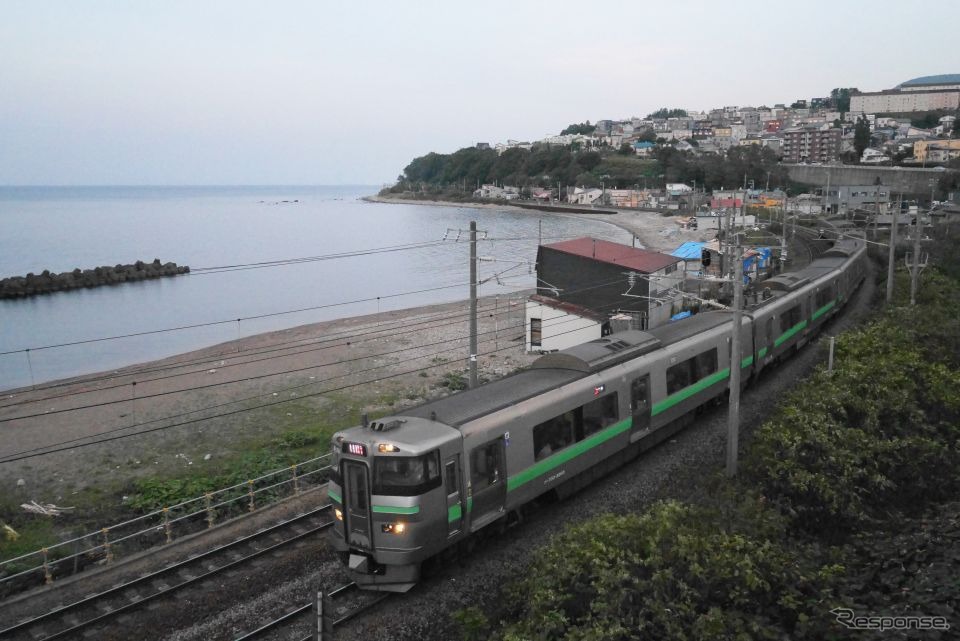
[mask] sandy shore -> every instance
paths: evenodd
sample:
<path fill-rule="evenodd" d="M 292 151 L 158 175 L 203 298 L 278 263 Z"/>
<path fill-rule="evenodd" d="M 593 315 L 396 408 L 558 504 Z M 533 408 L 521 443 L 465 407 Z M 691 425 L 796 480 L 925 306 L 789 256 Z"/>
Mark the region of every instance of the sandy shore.
<path fill-rule="evenodd" d="M 684 242 L 691 241 L 707 241 L 715 237 L 717 230 L 713 228 L 706 228 L 697 230 L 681 229 L 678 220 L 687 216 L 664 215 L 658 212 L 649 210 L 615 209 L 616 214 L 587 214 L 571 212 L 552 212 L 527 209 L 507 204 L 479 203 L 462 203 L 412 199 L 386 198 L 376 195 L 365 198 L 369 201 L 390 204 L 405 204 L 499 210 L 515 212 L 540 218 L 550 216 L 583 218 L 615 225 L 633 234 L 642 246 L 655 251 L 670 252 Z"/>

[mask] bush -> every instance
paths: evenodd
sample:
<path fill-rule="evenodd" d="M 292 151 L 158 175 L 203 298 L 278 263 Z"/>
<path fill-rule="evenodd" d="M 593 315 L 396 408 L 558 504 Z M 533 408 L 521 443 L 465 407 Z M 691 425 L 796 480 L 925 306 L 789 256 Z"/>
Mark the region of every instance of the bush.
<path fill-rule="evenodd" d="M 929 341 L 918 324 L 909 326 L 889 316 L 840 337 L 837 344 L 837 368 L 831 373 L 821 370 L 789 395 L 776 415 L 758 430 L 747 457 L 745 472 L 805 530 L 839 536 L 892 509 L 915 511 L 932 501 L 943 500 L 959 490 L 960 457 L 960 372 L 930 358 Z"/>
<path fill-rule="evenodd" d="M 643 515 L 606 515 L 568 529 L 537 555 L 526 577 L 512 591 L 521 619 L 504 630 L 501 639 L 612 639 L 821 638 L 828 608 L 823 605 L 838 567 L 819 567 L 805 548 L 781 545 L 782 529 L 767 518 L 754 518 L 765 509 L 756 499 L 749 499 L 729 512 L 668 502 L 657 504 Z"/>

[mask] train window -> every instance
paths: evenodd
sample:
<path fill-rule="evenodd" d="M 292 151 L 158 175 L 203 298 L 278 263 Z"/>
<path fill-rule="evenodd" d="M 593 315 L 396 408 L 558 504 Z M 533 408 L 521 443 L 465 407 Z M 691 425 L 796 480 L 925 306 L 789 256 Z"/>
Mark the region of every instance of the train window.
<path fill-rule="evenodd" d="M 441 479 L 438 450 L 424 455 L 411 457 L 405 456 L 379 456 L 374 459 L 374 484 L 373 493 L 378 495 L 397 496 L 415 496 L 440 486 Z"/>
<path fill-rule="evenodd" d="M 833 293 L 833 285 L 831 284 L 826 286 L 817 292 L 816 304 L 816 308 L 820 309 L 830 303 L 835 297 Z"/>
<path fill-rule="evenodd" d="M 668 368 L 666 374 L 667 391 L 668 395 L 677 392 L 693 383 L 692 370 L 693 359 L 688 359 Z"/>
<path fill-rule="evenodd" d="M 716 372 L 718 365 L 718 359 L 716 347 L 694 356 L 668 368 L 666 373 L 667 395 L 673 394 Z"/>
<path fill-rule="evenodd" d="M 535 426 L 533 432 L 535 460 L 539 461 L 568 446 L 574 442 L 574 429 L 577 419 L 575 411 L 569 411 Z"/>
<path fill-rule="evenodd" d="M 780 329 L 781 333 L 788 331 L 800 321 L 801 315 L 800 305 L 796 305 L 780 315 Z"/>
<path fill-rule="evenodd" d="M 446 464 L 446 486 L 448 495 L 458 492 L 456 461 L 451 461 Z"/>
<path fill-rule="evenodd" d="M 695 380 L 700 380 L 716 372 L 718 365 L 717 350 L 714 348 L 700 354 L 695 357 Z"/>
<path fill-rule="evenodd" d="M 474 494 L 499 482 L 500 481 L 501 455 L 500 439 L 491 442 L 473 449 L 471 453 L 471 486 Z"/>
<path fill-rule="evenodd" d="M 530 343 L 532 347 L 538 347 L 542 345 L 542 320 L 538 318 L 530 318 Z"/>
<path fill-rule="evenodd" d="M 771 317 L 766 320 L 766 339 L 767 345 L 772 345 L 774 341 L 773 336 L 773 318 Z"/>
<path fill-rule="evenodd" d="M 598 431 L 615 423 L 619 417 L 618 410 L 618 394 L 615 392 L 594 400 L 584 405 L 582 409 L 583 425 L 582 437 L 588 436 Z"/>
<path fill-rule="evenodd" d="M 640 415 L 647 414 L 649 410 L 648 376 L 644 376 L 633 380 L 631 387 L 631 403 L 634 415 Z"/>

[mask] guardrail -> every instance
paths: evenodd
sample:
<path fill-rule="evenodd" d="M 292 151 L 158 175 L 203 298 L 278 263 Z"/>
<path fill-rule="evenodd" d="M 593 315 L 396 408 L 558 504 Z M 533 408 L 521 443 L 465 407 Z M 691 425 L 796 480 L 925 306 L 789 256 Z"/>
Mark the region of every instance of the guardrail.
<path fill-rule="evenodd" d="M 318 457 L 173 505 L 13 558 L 0 561 L 0 597 L 41 584 L 52 584 L 56 579 L 75 574 L 88 567 L 109 565 L 118 558 L 160 545 L 166 545 L 185 535 L 211 528 L 219 521 L 295 495 L 326 482 L 330 453 Z"/>

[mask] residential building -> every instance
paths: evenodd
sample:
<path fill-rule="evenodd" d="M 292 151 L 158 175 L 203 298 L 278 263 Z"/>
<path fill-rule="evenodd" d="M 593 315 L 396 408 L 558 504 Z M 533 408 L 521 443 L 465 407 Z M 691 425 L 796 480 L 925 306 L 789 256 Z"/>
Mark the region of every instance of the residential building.
<path fill-rule="evenodd" d="M 636 155 L 643 157 L 646 157 L 651 155 L 656 146 L 655 143 L 650 142 L 646 141 L 638 141 L 633 143 L 633 145 Z"/>
<path fill-rule="evenodd" d="M 526 330 L 525 348 L 527 352 L 548 352 L 561 350 L 599 338 L 609 333 L 609 322 L 607 316 L 584 307 L 550 297 L 535 294 L 528 299 L 525 306 Z"/>
<path fill-rule="evenodd" d="M 830 187 L 829 192 L 824 188 L 816 189 L 816 196 L 822 199 L 822 204 L 828 213 L 841 215 L 858 210 L 886 213 L 890 202 L 890 189 L 882 185 L 838 185 Z"/>
<path fill-rule="evenodd" d="M 886 164 L 891 162 L 891 160 L 883 151 L 872 148 L 866 148 L 863 153 L 861 159 L 861 164 Z"/>
<path fill-rule="evenodd" d="M 602 204 L 603 190 L 599 188 L 584 188 L 576 187 L 571 191 L 568 190 L 567 199 L 571 204 L 589 205 Z"/>
<path fill-rule="evenodd" d="M 836 128 L 822 128 L 814 126 L 807 126 L 784 130 L 780 132 L 783 138 L 783 161 L 790 163 L 825 163 L 838 159 L 840 148 L 841 130 Z"/>
<path fill-rule="evenodd" d="M 692 193 L 693 189 L 692 187 L 683 183 L 667 183 L 665 187 L 667 192 L 670 196 L 679 196 Z"/>
<path fill-rule="evenodd" d="M 583 341 L 582 336 L 587 333 L 586 320 L 590 320 L 604 332 L 603 324 L 588 314 L 585 309 L 606 318 L 619 314 L 629 314 L 636 329 L 647 329 L 665 323 L 682 308 L 682 296 L 680 291 L 684 278 L 683 260 L 669 255 L 596 239 L 586 237 L 542 246 L 537 251 L 537 293 L 540 299 L 532 298 L 527 308 L 527 345 L 533 350 L 563 349 Z M 568 318 L 556 314 L 557 310 L 565 312 Z M 543 315 L 548 313 L 550 322 Z"/>
<path fill-rule="evenodd" d="M 488 184 L 484 184 L 478 189 L 473 192 L 473 197 L 492 199 L 513 200 L 520 197 L 519 188 L 511 186 L 506 186 L 502 187 Z"/>
<path fill-rule="evenodd" d="M 913 150 L 914 156 L 918 162 L 943 163 L 955 158 L 960 157 L 960 139 L 951 139 L 935 140 L 919 140 L 914 143 Z"/>

